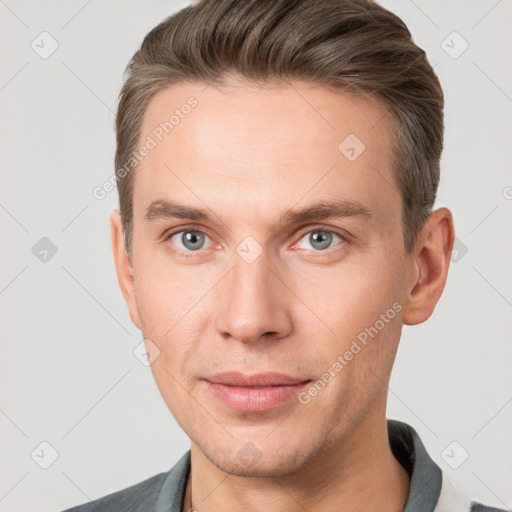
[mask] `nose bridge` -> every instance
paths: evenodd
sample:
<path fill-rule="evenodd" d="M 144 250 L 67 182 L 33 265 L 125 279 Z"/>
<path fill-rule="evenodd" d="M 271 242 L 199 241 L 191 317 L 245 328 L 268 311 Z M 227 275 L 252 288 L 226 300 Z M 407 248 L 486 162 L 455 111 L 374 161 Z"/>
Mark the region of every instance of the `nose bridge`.
<path fill-rule="evenodd" d="M 232 337 L 244 342 L 255 342 L 265 334 L 280 337 L 288 333 L 291 328 L 290 312 L 286 310 L 287 301 L 283 295 L 285 287 L 277 277 L 274 270 L 270 268 L 269 262 L 265 252 L 261 253 L 256 259 L 246 258 L 243 252 L 239 252 L 233 256 L 233 267 L 220 286 L 219 308 L 217 318 L 217 329 L 224 336 Z"/>

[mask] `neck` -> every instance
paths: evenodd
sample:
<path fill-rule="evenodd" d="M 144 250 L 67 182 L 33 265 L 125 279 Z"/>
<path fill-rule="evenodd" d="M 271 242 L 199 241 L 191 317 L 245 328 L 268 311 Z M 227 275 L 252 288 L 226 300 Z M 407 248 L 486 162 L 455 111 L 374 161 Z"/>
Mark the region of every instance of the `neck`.
<path fill-rule="evenodd" d="M 212 512 L 220 510 L 224 512 L 247 511 L 288 512 L 292 510 L 307 510 L 311 512 L 334 510 L 340 512 L 369 511 L 394 512 L 403 511 L 409 494 L 410 478 L 406 471 L 395 458 L 390 448 L 385 416 L 378 429 L 367 415 L 338 445 L 332 445 L 307 466 L 294 473 L 277 477 L 242 477 L 225 473 L 208 460 L 194 442 L 191 446 L 191 470 L 186 488 L 183 512 Z"/>

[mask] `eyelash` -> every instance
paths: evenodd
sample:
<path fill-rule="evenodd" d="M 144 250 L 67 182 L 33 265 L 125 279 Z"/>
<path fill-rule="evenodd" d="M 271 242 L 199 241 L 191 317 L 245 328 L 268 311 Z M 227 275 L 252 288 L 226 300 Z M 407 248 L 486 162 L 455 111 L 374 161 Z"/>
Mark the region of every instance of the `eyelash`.
<path fill-rule="evenodd" d="M 294 236 L 298 237 L 297 241 L 292 245 L 296 246 L 299 242 L 306 234 L 316 232 L 324 232 L 337 235 L 342 239 L 342 241 L 330 248 L 316 251 L 312 251 L 320 254 L 331 252 L 342 246 L 344 247 L 349 241 L 348 235 L 344 232 L 321 226 L 317 226 L 312 228 L 310 227 Z M 181 226 L 180 228 L 164 234 L 164 240 L 168 242 L 173 235 L 180 233 L 190 231 L 203 234 L 211 239 L 208 234 L 194 226 Z M 185 251 L 176 247 L 177 252 L 193 255 L 202 251 L 202 249 L 195 251 Z"/>

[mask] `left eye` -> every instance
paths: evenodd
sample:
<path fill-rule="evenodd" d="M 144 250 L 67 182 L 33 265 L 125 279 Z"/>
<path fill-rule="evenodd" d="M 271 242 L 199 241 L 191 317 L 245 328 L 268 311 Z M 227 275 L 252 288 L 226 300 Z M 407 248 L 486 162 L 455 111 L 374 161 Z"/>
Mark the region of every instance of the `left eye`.
<path fill-rule="evenodd" d="M 329 247 L 333 240 L 333 237 L 337 237 L 341 242 L 344 239 L 339 235 L 331 231 L 325 230 L 315 230 L 307 233 L 301 238 L 297 244 L 298 247 L 302 249 L 311 249 L 308 247 L 301 247 L 300 245 L 303 240 L 305 240 L 310 243 L 313 249 L 321 251 Z"/>

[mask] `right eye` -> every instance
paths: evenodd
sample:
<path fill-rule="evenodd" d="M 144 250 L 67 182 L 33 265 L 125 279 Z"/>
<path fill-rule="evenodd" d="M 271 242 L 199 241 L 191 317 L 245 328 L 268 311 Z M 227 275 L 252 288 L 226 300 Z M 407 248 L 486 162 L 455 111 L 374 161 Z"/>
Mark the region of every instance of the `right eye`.
<path fill-rule="evenodd" d="M 171 233 L 166 237 L 170 242 L 181 250 L 188 252 L 194 252 L 204 248 L 205 240 L 207 239 L 211 241 L 207 235 L 201 231 L 189 229 L 183 229 Z"/>

